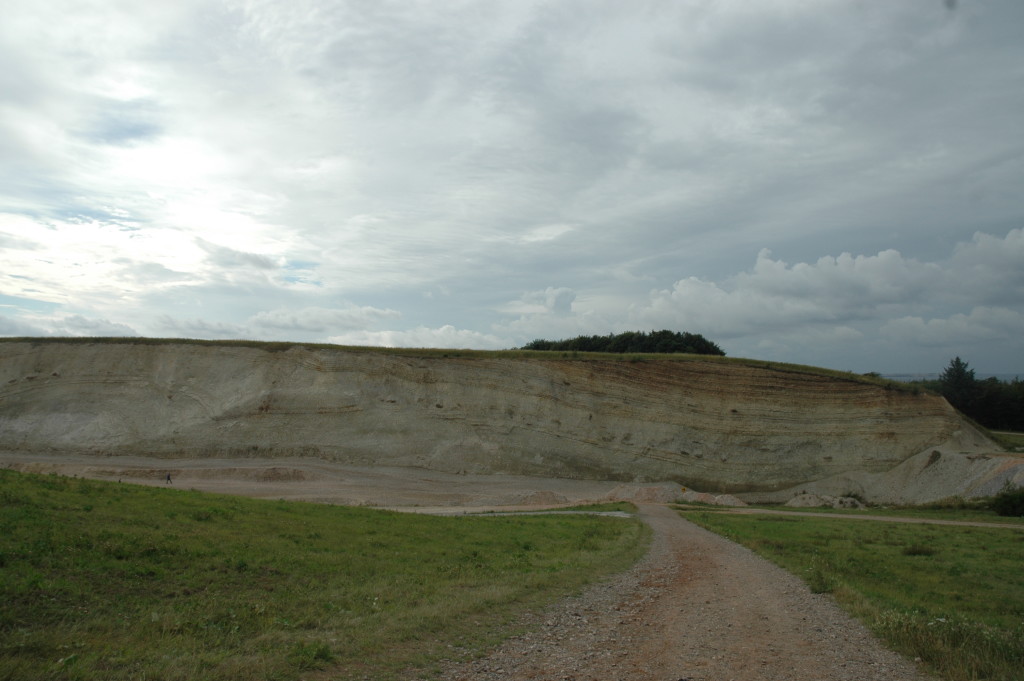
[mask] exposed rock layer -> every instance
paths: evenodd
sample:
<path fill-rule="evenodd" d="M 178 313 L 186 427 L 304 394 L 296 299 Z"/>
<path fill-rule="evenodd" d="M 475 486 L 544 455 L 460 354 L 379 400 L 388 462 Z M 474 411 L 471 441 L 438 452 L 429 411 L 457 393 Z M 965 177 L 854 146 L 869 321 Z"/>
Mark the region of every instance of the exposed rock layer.
<path fill-rule="evenodd" d="M 446 472 L 635 481 L 671 480 L 702 490 L 738 493 L 775 493 L 814 481 L 837 480 L 864 488 L 848 490 L 870 497 L 885 477 L 923 456 L 964 459 L 963 454 L 997 449 L 938 396 L 891 390 L 865 383 L 717 361 L 607 361 L 421 357 L 300 347 L 274 352 L 258 348 L 183 344 L 87 344 L 0 342 L 0 451 L 55 452 L 172 457 L 314 457 L 356 465 L 416 466 Z M 988 463 L 940 489 L 917 492 L 914 500 L 960 493 L 964 484 L 989 474 Z"/>

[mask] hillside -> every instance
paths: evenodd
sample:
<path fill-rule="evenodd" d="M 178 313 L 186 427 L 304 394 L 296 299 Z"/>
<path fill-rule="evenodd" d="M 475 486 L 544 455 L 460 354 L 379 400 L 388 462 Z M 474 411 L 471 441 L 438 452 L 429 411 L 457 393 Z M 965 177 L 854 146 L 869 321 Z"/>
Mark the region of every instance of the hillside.
<path fill-rule="evenodd" d="M 736 493 L 751 498 L 788 498 L 796 488 L 835 493 L 854 492 L 878 501 L 924 501 L 953 495 L 994 494 L 1007 479 L 1024 477 L 1021 459 L 1007 457 L 939 397 L 841 377 L 703 358 L 645 360 L 552 358 L 478 353 L 451 357 L 433 353 L 393 353 L 325 347 L 237 345 L 206 343 L 60 342 L 0 341 L 0 455 L 18 453 L 156 457 L 170 459 L 307 457 L 351 465 L 415 467 L 456 474 L 495 474 L 615 481 L 673 481 L 699 490 Z"/>

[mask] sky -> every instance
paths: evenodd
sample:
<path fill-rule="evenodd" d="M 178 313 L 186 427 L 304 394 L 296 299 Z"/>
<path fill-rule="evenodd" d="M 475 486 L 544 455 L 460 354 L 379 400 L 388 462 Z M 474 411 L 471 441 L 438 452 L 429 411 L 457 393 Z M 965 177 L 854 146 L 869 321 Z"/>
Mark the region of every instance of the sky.
<path fill-rule="evenodd" d="M 534 339 L 666 329 L 702 334 L 733 356 L 878 373 L 938 373 L 957 355 L 980 373 L 1024 373 L 1024 3 L 1018 0 L 235 0 L 5 0 L 0 40 L 0 335 L 237 338 L 365 345 L 494 349 L 518 347 Z"/>

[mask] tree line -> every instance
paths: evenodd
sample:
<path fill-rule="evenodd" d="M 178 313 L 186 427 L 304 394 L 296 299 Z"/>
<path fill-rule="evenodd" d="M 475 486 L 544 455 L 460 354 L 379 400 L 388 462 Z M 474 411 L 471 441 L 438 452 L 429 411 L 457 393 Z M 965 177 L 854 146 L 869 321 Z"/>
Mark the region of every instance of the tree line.
<path fill-rule="evenodd" d="M 681 353 L 725 356 L 725 352 L 713 342 L 708 340 L 699 334 L 663 330 L 650 332 L 634 331 L 617 334 L 580 336 L 571 339 L 554 341 L 541 339 L 535 340 L 520 348 L 524 350 L 543 350 L 616 353 Z"/>
<path fill-rule="evenodd" d="M 937 381 L 927 381 L 919 382 L 925 387 L 943 395 L 952 406 L 981 425 L 992 430 L 1024 431 L 1024 382 L 1017 378 L 1012 381 L 1002 381 L 996 378 L 976 379 L 974 370 L 959 357 L 955 357 L 942 373 Z"/>

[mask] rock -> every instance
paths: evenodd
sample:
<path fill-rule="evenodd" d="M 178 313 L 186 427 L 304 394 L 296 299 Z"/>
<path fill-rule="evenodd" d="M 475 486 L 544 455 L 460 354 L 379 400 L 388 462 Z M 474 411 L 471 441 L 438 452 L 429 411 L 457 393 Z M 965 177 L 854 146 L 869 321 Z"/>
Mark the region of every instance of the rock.
<path fill-rule="evenodd" d="M 824 507 L 854 509 L 864 508 L 864 504 L 855 498 L 846 496 L 840 497 L 805 493 L 797 495 L 784 504 L 787 507 L 799 508 L 820 507 Z"/>
<path fill-rule="evenodd" d="M 694 503 L 715 504 L 715 496 L 711 494 L 707 493 L 698 492 L 694 490 L 688 490 L 680 495 L 681 500 L 685 502 Z"/>
<path fill-rule="evenodd" d="M 778 493 L 821 479 L 884 474 L 898 469 L 929 482 L 908 496 L 931 498 L 956 495 L 981 470 L 989 472 L 999 462 L 980 459 L 958 469 L 958 456 L 947 455 L 923 469 L 913 457 L 924 451 L 980 453 L 999 449 L 937 395 L 899 391 L 857 380 L 711 359 L 647 360 L 542 359 L 399 354 L 341 349 L 172 342 L 67 342 L 39 339 L 0 342 L 0 452 L 179 458 L 315 458 L 346 465 L 411 467 L 449 473 L 514 475 L 636 483 L 675 480 L 729 494 Z M 661 489 L 643 493 L 662 500 L 669 494 Z M 864 498 L 872 498 L 871 479 L 862 488 Z M 911 483 L 902 480 L 896 495 Z"/>
<path fill-rule="evenodd" d="M 680 501 L 691 503 L 701 503 L 715 505 L 737 507 L 743 507 L 748 505 L 733 495 L 724 494 L 720 495 L 699 492 L 688 489 L 677 497 Z"/>
<path fill-rule="evenodd" d="M 784 504 L 787 507 L 798 508 L 821 507 L 831 506 L 830 502 L 826 501 L 826 498 L 815 494 L 805 494 L 797 495 Z"/>

